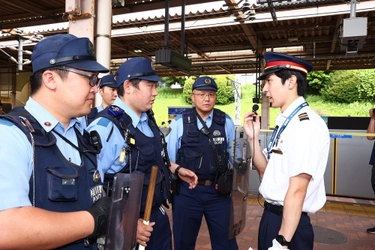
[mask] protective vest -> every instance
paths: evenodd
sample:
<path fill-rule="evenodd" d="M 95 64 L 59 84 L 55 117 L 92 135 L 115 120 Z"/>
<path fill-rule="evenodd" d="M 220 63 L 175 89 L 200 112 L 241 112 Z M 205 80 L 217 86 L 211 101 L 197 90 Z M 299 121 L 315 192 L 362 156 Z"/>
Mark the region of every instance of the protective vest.
<path fill-rule="evenodd" d="M 197 119 L 194 108 L 182 112 L 183 126 L 183 134 L 181 140 L 181 146 L 178 152 L 176 160 L 178 164 L 195 172 L 199 179 L 209 179 L 214 180 L 217 174 L 217 170 L 214 153 L 208 136 L 203 134 L 197 127 Z M 227 142 L 225 128 L 226 113 L 214 108 L 213 116 L 213 120 L 209 130 L 213 138 L 221 163 L 221 168 L 223 171 L 228 164 L 229 156 L 227 150 Z"/>
<path fill-rule="evenodd" d="M 87 124 L 88 125 L 93 121 L 94 121 L 98 113 L 98 109 L 99 108 L 95 107 L 91 109 L 90 113 L 86 116 Z"/>
<path fill-rule="evenodd" d="M 170 198 L 170 188 L 169 171 L 166 166 L 163 157 L 165 153 L 164 150 L 161 137 L 161 133 L 156 124 L 150 119 L 148 119 L 148 123 L 155 137 L 147 137 L 137 128 L 133 127 L 131 117 L 124 112 L 119 106 L 111 105 L 97 114 L 96 118 L 101 117 L 105 117 L 114 123 L 121 133 L 128 146 L 127 156 L 129 160 L 122 170 L 118 172 L 125 173 L 131 173 L 136 171 L 144 173 L 144 181 L 140 211 L 143 214 L 145 207 L 152 166 L 157 166 L 159 171 L 158 172 L 153 201 L 153 207 L 157 208 L 167 200 Z M 105 183 L 113 181 L 114 174 L 105 174 Z"/>
<path fill-rule="evenodd" d="M 23 131 L 31 143 L 34 144 L 34 170 L 29 182 L 30 184 L 29 198 L 33 206 L 56 212 L 67 212 L 87 210 L 103 195 L 103 191 L 102 184 L 96 170 L 96 154 L 92 153 L 95 149 L 91 143 L 89 134 L 85 131 L 83 136 L 76 130 L 78 141 L 78 148 L 88 152 L 81 156 L 83 163 L 79 166 L 72 163 L 65 159 L 62 155 L 56 144 L 56 139 L 53 133 L 45 131 L 40 125 L 35 118 L 30 115 L 23 107 L 17 107 L 10 112 L 2 117 L 12 122 Z M 58 248 L 66 250 L 87 249 L 97 249 L 96 242 L 90 242 L 89 246 L 85 247 L 83 241 L 80 241 Z"/>

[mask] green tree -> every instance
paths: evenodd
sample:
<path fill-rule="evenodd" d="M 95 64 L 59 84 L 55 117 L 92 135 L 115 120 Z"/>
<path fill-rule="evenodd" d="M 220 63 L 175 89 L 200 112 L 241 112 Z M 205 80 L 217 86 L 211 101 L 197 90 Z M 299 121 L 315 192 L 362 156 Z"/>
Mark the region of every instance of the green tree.
<path fill-rule="evenodd" d="M 169 77 L 161 77 L 164 81 L 167 84 L 165 85 L 169 87 L 173 84 L 177 82 L 178 83 L 182 86 L 184 86 L 185 80 L 186 80 L 184 76 L 173 76 Z"/>
<path fill-rule="evenodd" d="M 359 80 L 358 90 L 360 99 L 368 101 L 373 102 L 375 101 L 375 71 L 374 69 L 371 69 L 367 70 L 358 70 L 357 72 L 357 76 Z"/>
<path fill-rule="evenodd" d="M 234 80 L 236 78 L 232 75 L 214 75 L 216 76 L 211 76 L 215 81 L 218 86 L 217 96 L 217 100 L 216 103 L 221 105 L 225 105 L 234 102 L 234 97 L 233 88 L 231 83 L 227 78 Z M 185 82 L 183 93 L 184 99 L 188 104 L 192 103 L 191 99 L 192 87 L 193 84 L 197 78 L 192 76 L 188 78 Z"/>
<path fill-rule="evenodd" d="M 322 89 L 323 89 L 330 84 L 330 76 L 332 72 L 330 71 L 312 71 L 307 74 L 307 78 L 308 84 L 307 89 L 307 93 L 312 94 L 319 94 Z"/>
<path fill-rule="evenodd" d="M 351 103 L 355 102 L 359 100 L 358 84 L 359 82 L 358 75 L 355 70 L 349 70 L 345 71 L 336 71 L 332 73 L 330 79 L 331 83 L 323 89 L 321 91 L 322 96 L 324 100 L 332 102 L 345 103 Z"/>

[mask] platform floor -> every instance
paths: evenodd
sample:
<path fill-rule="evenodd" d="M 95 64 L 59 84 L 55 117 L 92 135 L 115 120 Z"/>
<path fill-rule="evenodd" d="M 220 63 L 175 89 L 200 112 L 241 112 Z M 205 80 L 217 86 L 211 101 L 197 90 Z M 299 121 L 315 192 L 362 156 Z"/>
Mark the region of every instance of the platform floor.
<path fill-rule="evenodd" d="M 332 240 L 327 243 L 317 243 L 317 236 L 314 245 L 314 250 L 375 250 L 375 235 L 366 233 L 366 229 L 375 226 L 375 201 L 371 200 L 367 200 L 328 196 L 325 206 L 315 214 L 309 214 L 313 226 L 328 232 L 332 232 Z M 257 241 L 258 227 L 263 209 L 259 204 L 263 204 L 262 200 L 258 201 L 259 198 L 257 194 L 249 194 L 247 201 L 247 218 L 244 230 L 237 236 L 237 241 L 239 246 L 239 250 L 247 250 L 251 247 L 253 250 L 257 250 Z M 197 242 L 196 250 L 210 250 L 211 248 L 208 231 L 205 221 L 203 219 Z M 339 234 L 345 239 L 336 244 L 335 238 Z M 325 237 L 330 237 L 330 234 L 322 236 Z M 167 209 L 169 214 L 171 209 Z"/>

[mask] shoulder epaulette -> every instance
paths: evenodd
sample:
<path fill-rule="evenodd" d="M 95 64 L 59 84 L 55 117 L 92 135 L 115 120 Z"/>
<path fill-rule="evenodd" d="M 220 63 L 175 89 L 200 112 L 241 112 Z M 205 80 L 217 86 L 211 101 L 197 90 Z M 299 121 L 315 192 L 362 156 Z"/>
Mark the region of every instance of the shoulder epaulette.
<path fill-rule="evenodd" d="M 298 115 L 300 121 L 307 120 L 309 120 L 309 117 L 307 113 L 305 112 Z"/>
<path fill-rule="evenodd" d="M 52 145 L 56 143 L 56 139 L 52 133 L 46 133 L 46 132 L 34 117 L 32 117 L 30 113 L 23 107 L 16 107 L 7 114 L 0 117 L 4 118 L 11 122 L 19 128 L 27 137 L 30 142 L 34 141 L 36 146 L 48 146 Z M 33 138 L 31 138 L 31 133 Z"/>

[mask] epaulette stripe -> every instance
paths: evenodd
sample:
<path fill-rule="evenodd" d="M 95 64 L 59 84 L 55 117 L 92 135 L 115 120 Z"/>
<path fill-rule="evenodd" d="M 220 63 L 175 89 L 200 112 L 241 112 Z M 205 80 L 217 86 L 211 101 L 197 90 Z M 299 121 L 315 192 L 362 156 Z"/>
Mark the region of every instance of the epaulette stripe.
<path fill-rule="evenodd" d="M 300 120 L 301 121 L 305 120 L 309 120 L 309 117 L 307 113 L 302 113 L 298 115 L 298 116 Z"/>
<path fill-rule="evenodd" d="M 102 117 L 97 123 L 97 125 L 98 125 L 102 126 L 107 127 L 110 122 L 110 120 L 106 118 Z"/>

